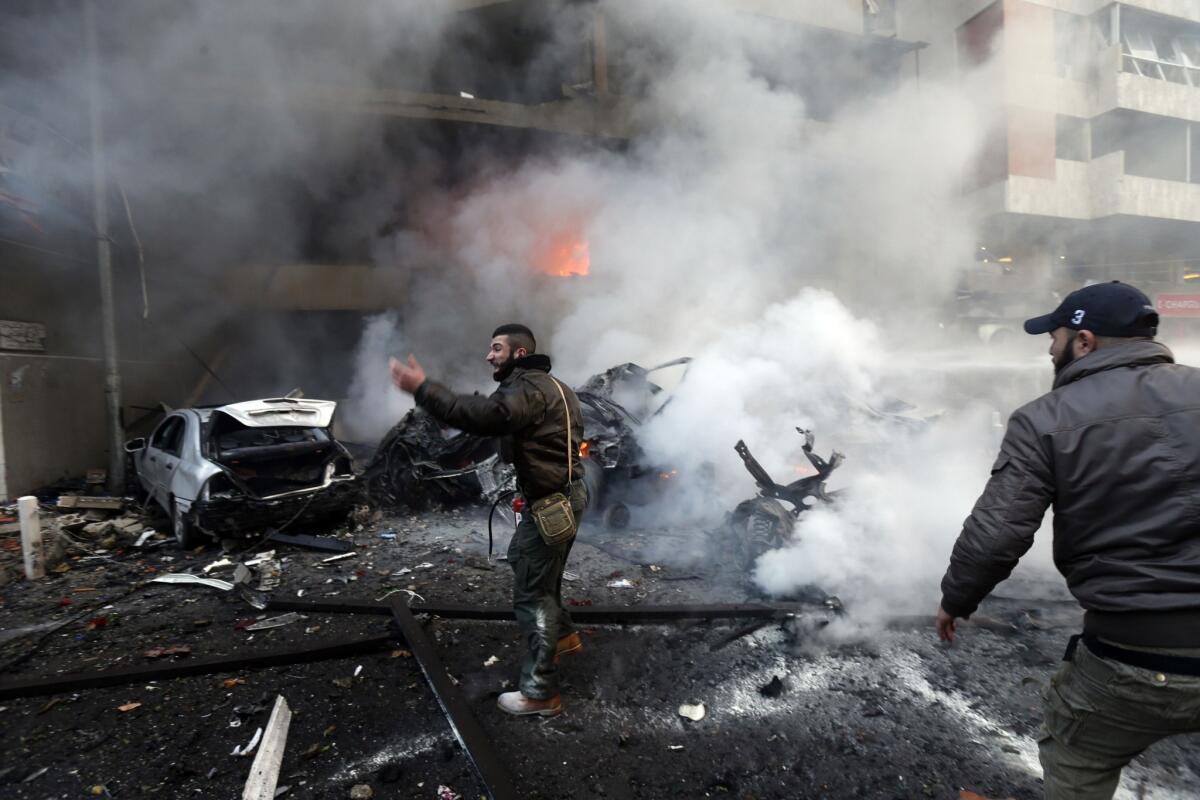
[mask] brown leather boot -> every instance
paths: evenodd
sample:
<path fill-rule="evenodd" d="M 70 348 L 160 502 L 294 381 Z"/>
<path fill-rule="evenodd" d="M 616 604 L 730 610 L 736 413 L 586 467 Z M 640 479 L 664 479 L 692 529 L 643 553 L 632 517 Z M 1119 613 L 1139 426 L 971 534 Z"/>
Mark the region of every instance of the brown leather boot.
<path fill-rule="evenodd" d="M 578 632 L 574 631 L 568 635 L 558 640 L 556 650 L 556 659 L 566 655 L 571 655 L 576 654 L 582 651 L 583 647 L 581 638 Z"/>
<path fill-rule="evenodd" d="M 518 716 L 527 715 L 537 715 L 547 717 L 558 715 L 562 711 L 561 696 L 557 695 L 544 700 L 535 699 L 526 697 L 519 691 L 501 693 L 498 699 L 498 707 L 507 713 Z"/>

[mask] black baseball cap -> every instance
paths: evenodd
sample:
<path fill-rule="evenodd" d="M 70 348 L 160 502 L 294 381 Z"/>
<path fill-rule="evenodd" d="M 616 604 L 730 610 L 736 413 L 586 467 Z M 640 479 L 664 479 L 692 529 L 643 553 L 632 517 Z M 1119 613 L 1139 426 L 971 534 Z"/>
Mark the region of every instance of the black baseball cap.
<path fill-rule="evenodd" d="M 1048 333 L 1060 327 L 1090 331 L 1099 336 L 1123 337 L 1156 336 L 1159 318 L 1155 307 L 1144 293 L 1129 284 L 1113 281 L 1090 285 L 1070 293 L 1052 313 L 1025 320 L 1024 326 L 1025 332 L 1036 335 Z"/>

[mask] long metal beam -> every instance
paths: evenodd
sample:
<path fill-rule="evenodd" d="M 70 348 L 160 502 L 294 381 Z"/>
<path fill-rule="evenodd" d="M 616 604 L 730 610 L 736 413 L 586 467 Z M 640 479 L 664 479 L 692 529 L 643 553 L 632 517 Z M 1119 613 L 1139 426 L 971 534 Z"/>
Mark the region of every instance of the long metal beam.
<path fill-rule="evenodd" d="M 467 754 L 491 800 L 517 800 L 518 796 L 510 773 L 493 746 L 492 741 L 473 714 L 465 697 L 451 680 L 437 653 L 434 645 L 403 599 L 397 598 L 390 603 L 390 612 L 401 631 L 414 658 L 420 666 L 446 717 L 454 734 Z"/>
<path fill-rule="evenodd" d="M 338 640 L 327 644 L 301 649 L 294 648 L 255 654 L 242 654 L 201 659 L 190 659 L 175 663 L 117 669 L 0 683 L 0 700 L 107 687 L 230 671 L 296 664 L 348 656 L 379 649 L 395 639 L 390 635 L 374 635 L 369 637 Z"/>
<path fill-rule="evenodd" d="M 780 619 L 813 610 L 813 606 L 802 606 L 798 604 L 739 604 L 705 605 L 630 606 L 598 605 L 573 607 L 569 609 L 573 621 L 599 624 L 628 624 L 653 623 L 692 619 Z M 349 613 L 387 615 L 391 613 L 389 605 L 374 602 L 272 600 L 268 605 L 269 610 L 320 613 Z M 506 621 L 514 619 L 513 609 L 439 603 L 424 603 L 408 607 L 412 613 L 438 616 L 455 619 Z"/>

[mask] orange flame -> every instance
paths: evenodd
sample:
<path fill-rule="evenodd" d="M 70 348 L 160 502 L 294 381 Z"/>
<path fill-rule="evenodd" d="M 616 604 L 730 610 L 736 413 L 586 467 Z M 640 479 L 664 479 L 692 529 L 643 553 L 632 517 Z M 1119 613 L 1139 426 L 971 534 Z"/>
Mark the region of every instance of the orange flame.
<path fill-rule="evenodd" d="M 590 270 L 590 259 L 588 242 L 575 232 L 569 231 L 562 231 L 551 237 L 536 264 L 539 271 L 549 275 L 564 277 L 574 275 L 588 275 Z"/>

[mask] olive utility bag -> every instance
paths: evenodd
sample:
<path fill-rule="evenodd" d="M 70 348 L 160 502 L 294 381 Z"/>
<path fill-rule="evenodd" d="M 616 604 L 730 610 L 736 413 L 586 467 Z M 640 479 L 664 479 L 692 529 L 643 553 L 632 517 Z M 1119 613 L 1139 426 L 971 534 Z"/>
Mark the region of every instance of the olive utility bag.
<path fill-rule="evenodd" d="M 530 513 L 542 539 L 549 546 L 555 546 L 568 542 L 577 534 L 577 522 L 568 494 L 559 491 L 534 501 L 531 506 Z M 570 410 L 561 385 L 556 379 L 552 378 L 563 401 L 566 414 L 566 449 L 568 472 L 568 491 L 573 479 L 573 460 Z"/>

